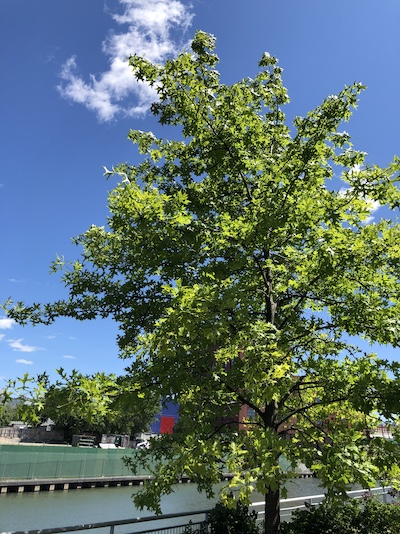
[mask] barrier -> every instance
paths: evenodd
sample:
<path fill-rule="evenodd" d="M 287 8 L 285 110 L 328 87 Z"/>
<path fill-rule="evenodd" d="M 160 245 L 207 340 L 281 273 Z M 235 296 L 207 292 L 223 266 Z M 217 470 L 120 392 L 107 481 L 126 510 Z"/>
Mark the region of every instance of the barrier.
<path fill-rule="evenodd" d="M 115 521 L 103 522 L 96 523 L 36 530 L 22 531 L 4 532 L 0 534 L 56 534 L 83 531 L 103 529 L 103 533 L 105 528 L 109 534 L 118 534 L 118 526 L 128 526 L 139 525 L 139 529 L 144 524 L 148 525 L 147 530 L 134 530 L 134 534 L 162 533 L 175 534 L 183 533 L 188 526 L 192 526 L 195 528 L 199 528 L 205 533 L 207 532 L 208 516 L 210 510 L 201 510 L 203 511 L 186 512 L 174 514 L 167 514 L 156 516 L 152 516 Z M 176 521 L 180 524 L 164 524 Z"/>
<path fill-rule="evenodd" d="M 131 470 L 124 463 L 122 457 L 134 455 L 135 451 L 131 449 L 111 449 L 89 448 L 82 449 L 65 446 L 40 446 L 0 445 L 0 480 L 36 479 L 73 478 L 85 478 L 107 476 L 128 476 L 132 474 Z"/>

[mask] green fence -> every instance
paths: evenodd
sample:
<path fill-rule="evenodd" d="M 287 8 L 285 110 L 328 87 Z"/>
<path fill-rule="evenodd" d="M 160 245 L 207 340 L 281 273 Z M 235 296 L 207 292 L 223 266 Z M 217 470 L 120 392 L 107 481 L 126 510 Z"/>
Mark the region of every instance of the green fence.
<path fill-rule="evenodd" d="M 128 476 L 133 474 L 125 465 L 122 459 L 124 455 L 129 456 L 136 453 L 131 449 L 120 450 L 94 448 L 86 449 L 58 446 L 36 446 L 0 445 L 0 480 L 23 479 L 94 477 Z M 141 476 L 148 473 L 140 473 Z"/>

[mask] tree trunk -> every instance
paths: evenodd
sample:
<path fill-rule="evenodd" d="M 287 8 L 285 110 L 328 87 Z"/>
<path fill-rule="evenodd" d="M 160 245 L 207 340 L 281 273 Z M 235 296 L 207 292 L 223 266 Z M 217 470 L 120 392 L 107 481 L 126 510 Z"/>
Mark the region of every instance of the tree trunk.
<path fill-rule="evenodd" d="M 265 519 L 264 534 L 278 534 L 278 531 L 280 523 L 280 492 L 279 488 L 274 490 L 270 489 L 265 495 L 265 504 L 264 508 L 265 512 Z"/>
<path fill-rule="evenodd" d="M 279 485 L 277 489 L 267 488 L 267 492 L 265 494 L 265 502 L 264 506 L 265 516 L 265 523 L 264 534 L 278 534 L 278 532 L 280 521 L 280 489 Z M 265 406 L 263 417 L 265 428 L 276 432 L 276 423 L 278 412 L 278 404 L 276 400 L 273 400 L 268 403 Z M 277 467 L 279 460 L 279 454 L 275 459 Z"/>

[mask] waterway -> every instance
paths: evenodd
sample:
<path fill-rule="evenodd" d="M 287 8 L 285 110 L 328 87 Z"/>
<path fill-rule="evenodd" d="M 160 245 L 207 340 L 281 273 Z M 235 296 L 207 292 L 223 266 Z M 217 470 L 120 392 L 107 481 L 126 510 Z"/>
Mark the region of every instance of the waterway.
<path fill-rule="evenodd" d="M 15 494 L 15 493 L 0 495 L 0 533 L 16 531 L 69 526 L 94 522 L 110 521 L 152 515 L 147 511 L 139 512 L 132 503 L 132 494 L 141 489 L 138 487 L 116 487 L 106 488 Z M 209 501 L 204 494 L 198 493 L 194 484 L 180 484 L 175 487 L 175 492 L 162 498 L 162 513 L 193 511 L 212 508 L 217 499 Z M 294 479 L 287 485 L 288 497 L 297 497 L 322 493 L 316 478 Z M 253 503 L 264 499 L 260 495 L 254 495 Z M 118 532 L 123 532 L 122 527 Z"/>

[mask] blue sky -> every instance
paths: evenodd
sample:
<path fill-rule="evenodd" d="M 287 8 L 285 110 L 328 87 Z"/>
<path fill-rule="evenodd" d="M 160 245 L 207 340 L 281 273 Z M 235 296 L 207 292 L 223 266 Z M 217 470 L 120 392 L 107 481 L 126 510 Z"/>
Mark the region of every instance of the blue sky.
<path fill-rule="evenodd" d="M 285 2 L 220 0 L 0 0 L 0 50 L 2 81 L 0 89 L 1 174 L 0 179 L 1 249 L 0 274 L 0 303 L 10 297 L 30 303 L 59 299 L 66 294 L 57 275 L 49 275 L 49 265 L 57 254 L 73 260 L 80 252 L 72 246 L 70 238 L 84 231 L 92 224 L 104 225 L 107 214 L 107 193 L 115 183 L 105 181 L 102 168 L 137 160 L 136 150 L 126 138 L 130 127 L 161 133 L 159 127 L 146 110 L 151 96 L 147 88 L 137 86 L 124 60 L 129 54 L 138 53 L 158 62 L 181 52 L 198 28 L 216 35 L 222 80 L 227 83 L 255 74 L 260 57 L 265 50 L 278 57 L 291 100 L 286 110 L 288 117 L 303 115 L 330 94 L 338 92 L 346 85 L 359 80 L 369 87 L 347 128 L 356 148 L 368 152 L 367 162 L 387 165 L 395 154 L 399 154 L 400 94 L 400 2 L 396 0 L 289 0 Z M 0 313 L 0 378 L 11 378 L 27 372 L 34 374 L 59 367 L 90 373 L 98 371 L 122 373 L 124 362 L 118 360 L 115 339 L 118 327 L 110 321 L 79 322 L 63 319 L 48 327 L 19 327 Z M 381 217 L 379 209 L 373 216 Z"/>

